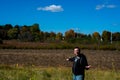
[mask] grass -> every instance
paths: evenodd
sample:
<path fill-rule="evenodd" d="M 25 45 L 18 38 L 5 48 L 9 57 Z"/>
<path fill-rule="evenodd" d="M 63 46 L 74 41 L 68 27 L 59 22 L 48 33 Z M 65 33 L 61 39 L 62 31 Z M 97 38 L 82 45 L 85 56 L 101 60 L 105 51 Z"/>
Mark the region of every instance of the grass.
<path fill-rule="evenodd" d="M 70 67 L 34 67 L 36 66 L 28 67 L 30 66 L 26 67 L 12 66 L 0 66 L 0 80 L 72 80 L 72 76 L 71 69 Z M 85 74 L 86 74 L 85 79 L 86 80 L 120 80 L 120 71 L 108 70 L 92 69 L 91 70 L 87 70 Z"/>
<path fill-rule="evenodd" d="M 85 76 L 86 80 L 120 80 L 120 71 L 108 70 L 102 70 L 98 69 L 100 70 L 97 69 L 95 70 L 90 70 L 86 72 L 86 78 Z"/>
<path fill-rule="evenodd" d="M 40 68 L 36 67 L 8 67 L 10 66 L 6 67 L 2 66 L 0 70 L 0 80 L 71 80 L 71 76 L 72 78 L 70 68 L 66 68 L 60 67 L 62 68 L 58 67 L 60 68 L 51 67 L 49 68 L 47 67 L 45 68 L 41 67 L 43 68 L 39 67 Z"/>

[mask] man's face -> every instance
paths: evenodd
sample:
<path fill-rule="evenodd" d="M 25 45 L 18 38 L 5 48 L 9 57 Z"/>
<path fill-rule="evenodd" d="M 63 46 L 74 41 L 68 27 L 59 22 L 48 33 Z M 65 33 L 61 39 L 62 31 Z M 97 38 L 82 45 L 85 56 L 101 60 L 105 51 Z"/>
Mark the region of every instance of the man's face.
<path fill-rule="evenodd" d="M 79 51 L 79 49 L 77 48 L 74 49 L 74 54 L 77 55 L 78 55 Z"/>

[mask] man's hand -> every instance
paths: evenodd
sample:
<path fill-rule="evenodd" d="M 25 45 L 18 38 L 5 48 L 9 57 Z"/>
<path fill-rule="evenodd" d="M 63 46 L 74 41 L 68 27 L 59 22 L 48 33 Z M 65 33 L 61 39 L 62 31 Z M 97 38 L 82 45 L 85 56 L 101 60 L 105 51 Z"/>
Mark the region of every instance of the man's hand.
<path fill-rule="evenodd" d="M 87 69 L 91 68 L 91 65 L 89 65 L 84 67 Z"/>
<path fill-rule="evenodd" d="M 68 61 L 69 61 L 69 58 L 65 59 Z"/>

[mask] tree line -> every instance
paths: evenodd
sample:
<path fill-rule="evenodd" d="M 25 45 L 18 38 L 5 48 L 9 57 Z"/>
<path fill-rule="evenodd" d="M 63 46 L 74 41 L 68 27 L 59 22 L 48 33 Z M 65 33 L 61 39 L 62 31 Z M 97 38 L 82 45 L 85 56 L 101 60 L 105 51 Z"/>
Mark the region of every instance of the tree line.
<path fill-rule="evenodd" d="M 110 42 L 108 43 L 115 41 L 120 41 L 120 32 L 117 32 L 113 33 L 109 31 L 104 30 L 100 36 L 100 33 L 99 32 L 95 32 L 91 34 L 87 34 L 89 35 L 85 34 L 76 32 L 75 31 L 71 29 L 65 32 L 63 36 L 63 33 L 59 32 L 58 33 L 52 32 L 45 32 L 40 30 L 40 28 L 39 24 L 35 23 L 35 24 L 29 26 L 25 25 L 21 26 L 17 25 L 13 26 L 10 24 L 0 25 L 0 43 L 2 43 L 2 40 L 8 40 L 15 39 L 21 41 L 26 41 L 26 42 L 28 41 L 33 42 L 37 41 L 42 42 L 56 42 L 61 41 L 59 42 L 64 41 L 70 43 L 82 43 L 80 44 L 85 43 L 87 44 L 92 43 L 98 43 L 102 42 L 106 43 Z"/>

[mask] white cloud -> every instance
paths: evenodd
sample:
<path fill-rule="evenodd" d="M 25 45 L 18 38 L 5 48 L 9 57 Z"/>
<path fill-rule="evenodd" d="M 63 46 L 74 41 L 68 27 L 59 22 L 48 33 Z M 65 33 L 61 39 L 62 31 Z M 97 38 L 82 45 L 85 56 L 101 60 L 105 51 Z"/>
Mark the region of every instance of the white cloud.
<path fill-rule="evenodd" d="M 103 5 L 98 5 L 96 6 L 96 10 L 99 10 L 105 7 L 104 3 Z"/>
<path fill-rule="evenodd" d="M 117 6 L 115 5 L 108 5 L 105 7 L 110 8 L 115 8 Z"/>
<path fill-rule="evenodd" d="M 38 7 L 37 10 L 47 11 L 54 12 L 59 12 L 63 11 L 63 9 L 61 5 L 51 5 L 43 7 Z"/>
<path fill-rule="evenodd" d="M 96 10 L 100 10 L 104 8 L 116 8 L 118 6 L 114 5 L 109 5 L 101 4 L 103 5 L 98 5 L 96 6 Z"/>

